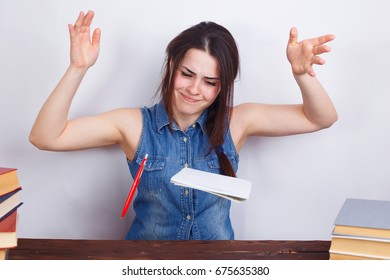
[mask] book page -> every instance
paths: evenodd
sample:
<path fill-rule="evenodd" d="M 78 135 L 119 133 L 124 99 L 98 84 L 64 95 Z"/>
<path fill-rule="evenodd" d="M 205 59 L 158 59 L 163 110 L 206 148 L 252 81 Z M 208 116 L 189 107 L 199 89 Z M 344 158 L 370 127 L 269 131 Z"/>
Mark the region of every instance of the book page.
<path fill-rule="evenodd" d="M 233 201 L 240 202 L 247 200 L 249 197 L 251 189 L 251 182 L 240 178 L 236 178 L 228 176 L 197 170 L 190 168 L 184 168 L 170 179 L 172 183 L 179 186 L 188 187 L 211 193 L 225 198 Z"/>

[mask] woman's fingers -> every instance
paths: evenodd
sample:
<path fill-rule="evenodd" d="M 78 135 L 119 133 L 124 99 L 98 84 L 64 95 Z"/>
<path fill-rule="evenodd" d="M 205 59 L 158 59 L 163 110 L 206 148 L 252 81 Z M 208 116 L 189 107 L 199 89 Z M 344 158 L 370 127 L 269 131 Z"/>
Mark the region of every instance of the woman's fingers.
<path fill-rule="evenodd" d="M 83 26 L 90 26 L 92 22 L 94 16 L 94 12 L 90 10 L 91 11 L 88 11 L 86 15 L 84 17 L 83 22 Z"/>
<path fill-rule="evenodd" d="M 74 28 L 80 28 L 83 24 L 84 19 L 85 15 L 84 17 L 84 12 L 81 11 L 79 14 L 79 15 L 74 25 Z"/>
<path fill-rule="evenodd" d="M 92 11 L 88 11 L 85 15 L 83 11 L 81 11 L 74 25 L 74 29 L 77 31 L 78 30 L 82 30 L 83 32 L 87 29 L 84 27 L 90 27 L 91 24 L 94 17 L 94 12 Z"/>
<path fill-rule="evenodd" d="M 100 48 L 100 41 L 101 35 L 101 31 L 98 27 L 93 33 L 92 38 L 92 45 L 95 47 Z"/>
<path fill-rule="evenodd" d="M 331 51 L 331 48 L 329 46 L 325 45 L 322 45 L 318 46 L 314 46 L 313 49 L 313 54 L 315 55 L 319 55 L 325 53 L 327 53 Z"/>

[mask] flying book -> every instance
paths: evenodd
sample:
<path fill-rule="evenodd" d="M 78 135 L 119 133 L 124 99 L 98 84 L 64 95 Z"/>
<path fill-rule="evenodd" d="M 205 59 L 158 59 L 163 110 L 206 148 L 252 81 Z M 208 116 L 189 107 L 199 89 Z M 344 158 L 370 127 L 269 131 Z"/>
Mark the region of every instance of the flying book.
<path fill-rule="evenodd" d="M 196 189 L 210 193 L 236 202 L 242 202 L 248 199 L 251 191 L 251 182 L 243 179 L 208 172 L 197 170 L 190 168 L 184 168 L 171 178 L 171 182 L 175 185 Z"/>

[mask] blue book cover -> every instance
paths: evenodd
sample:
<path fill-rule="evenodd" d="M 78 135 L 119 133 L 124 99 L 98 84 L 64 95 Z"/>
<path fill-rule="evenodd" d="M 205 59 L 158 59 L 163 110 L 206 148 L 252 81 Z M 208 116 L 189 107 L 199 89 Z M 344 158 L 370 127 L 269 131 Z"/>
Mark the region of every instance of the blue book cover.
<path fill-rule="evenodd" d="M 6 194 L 0 196 L 0 204 L 2 203 L 9 198 L 21 190 L 20 186 L 19 188 L 13 191 Z"/>
<path fill-rule="evenodd" d="M 363 199 L 356 199 L 348 198 L 344 203 L 334 223 L 336 225 L 362 227 L 384 229 L 390 229 L 390 201 L 373 200 Z"/>
<path fill-rule="evenodd" d="M 0 221 L 1 221 L 11 214 L 14 211 L 23 204 L 20 200 L 19 192 L 22 188 L 18 188 L 17 190 L 11 192 L 4 195 L 0 196 Z"/>

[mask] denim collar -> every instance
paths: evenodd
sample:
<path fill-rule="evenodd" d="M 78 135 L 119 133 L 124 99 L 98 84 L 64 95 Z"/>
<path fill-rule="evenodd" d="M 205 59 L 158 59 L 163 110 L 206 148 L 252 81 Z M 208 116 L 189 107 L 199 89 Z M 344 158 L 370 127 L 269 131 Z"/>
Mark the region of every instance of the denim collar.
<path fill-rule="evenodd" d="M 165 127 L 170 125 L 169 120 L 164 104 L 161 102 L 157 105 L 156 116 L 156 122 L 157 130 L 160 134 L 164 133 L 160 130 Z M 206 128 L 207 113 L 207 109 L 206 108 L 196 122 L 197 123 L 198 123 L 204 135 L 207 133 Z M 174 123 L 172 127 L 173 127 L 174 130 L 179 130 L 178 126 Z"/>

